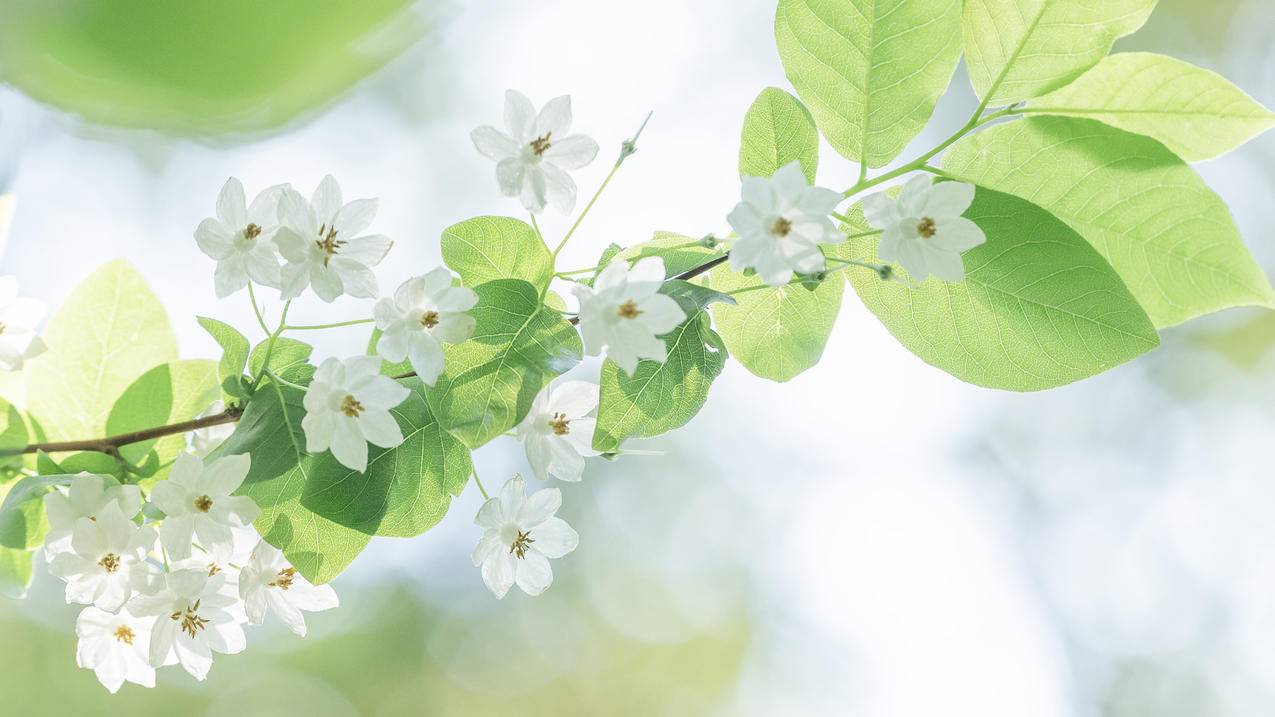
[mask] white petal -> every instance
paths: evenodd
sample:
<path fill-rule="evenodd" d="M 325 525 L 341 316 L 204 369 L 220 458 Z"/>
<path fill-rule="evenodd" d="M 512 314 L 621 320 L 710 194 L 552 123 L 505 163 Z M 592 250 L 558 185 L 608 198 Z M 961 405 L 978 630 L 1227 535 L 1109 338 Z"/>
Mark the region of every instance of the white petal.
<path fill-rule="evenodd" d="M 505 548 L 500 539 L 499 531 L 494 530 L 487 530 L 483 535 L 471 554 L 471 562 L 476 568 L 484 564 L 494 553 Z"/>
<path fill-rule="evenodd" d="M 527 552 L 524 558 L 516 560 L 516 581 L 519 588 L 529 595 L 534 596 L 540 595 L 552 584 L 553 578 L 552 570 L 546 557 L 540 553 L 533 550 Z"/>
<path fill-rule="evenodd" d="M 431 387 L 435 385 L 437 379 L 444 369 L 444 354 L 437 340 L 430 334 L 426 332 L 418 332 L 409 340 L 409 355 L 411 366 L 423 383 Z"/>
<path fill-rule="evenodd" d="M 686 320 L 687 316 L 679 304 L 672 298 L 662 294 L 655 294 L 641 301 L 638 306 L 640 313 L 638 319 L 656 336 L 663 335 L 671 331 Z"/>
<path fill-rule="evenodd" d="M 932 186 L 932 180 L 928 175 L 918 174 L 905 184 L 899 196 L 898 210 L 901 217 L 915 217 L 922 216 L 922 212 L 928 203 Z"/>
<path fill-rule="evenodd" d="M 237 454 L 223 457 L 208 463 L 204 467 L 200 482 L 202 489 L 211 495 L 229 495 L 240 487 L 251 467 L 251 457 L 247 454 Z"/>
<path fill-rule="evenodd" d="M 538 167 L 544 178 L 546 199 L 555 209 L 564 214 L 569 214 L 573 211 L 576 201 L 576 186 L 574 180 L 563 170 L 551 163 L 543 163 Z"/>
<path fill-rule="evenodd" d="M 342 189 L 330 173 L 322 179 L 311 198 L 311 205 L 319 224 L 331 227 L 333 220 L 343 205 Z"/>
<path fill-rule="evenodd" d="M 370 226 L 378 211 L 379 201 L 374 198 L 354 200 L 346 204 L 338 211 L 333 220 L 333 226 L 338 230 L 338 239 L 358 235 Z"/>
<path fill-rule="evenodd" d="M 236 178 L 230 177 L 223 186 L 218 197 L 216 210 L 219 219 L 234 232 L 247 226 L 245 194 L 241 182 Z"/>
<path fill-rule="evenodd" d="M 539 213 L 544 210 L 547 200 L 546 178 L 540 166 L 526 166 L 525 172 L 519 195 L 520 200 L 526 209 L 532 213 Z"/>
<path fill-rule="evenodd" d="M 599 403 L 599 385 L 595 383 L 586 381 L 564 381 L 549 390 L 550 399 L 548 403 L 551 412 L 562 412 L 570 419 L 583 417 L 597 408 Z"/>
<path fill-rule="evenodd" d="M 572 117 L 571 99 L 569 95 L 563 95 L 552 99 L 542 108 L 536 120 L 534 132 L 534 137 L 543 137 L 547 135 L 554 137 L 566 137 L 570 129 Z"/>
<path fill-rule="evenodd" d="M 926 203 L 919 216 L 928 217 L 935 219 L 961 216 L 972 204 L 975 194 L 975 185 L 950 181 L 945 181 L 933 185 Z"/>
<path fill-rule="evenodd" d="M 776 213 L 777 205 L 775 194 L 770 181 L 764 178 L 747 176 L 742 178 L 742 198 L 744 202 L 752 206 L 758 213 L 763 215 Z"/>
<path fill-rule="evenodd" d="M 215 260 L 220 260 L 225 258 L 233 252 L 233 245 L 232 236 L 219 221 L 209 218 L 202 221 L 195 230 L 194 237 L 198 246 L 206 255 Z"/>
<path fill-rule="evenodd" d="M 497 599 L 503 599 L 514 582 L 515 576 L 514 557 L 502 550 L 492 555 L 482 564 L 481 573 L 484 582 Z"/>
<path fill-rule="evenodd" d="M 598 143 L 586 135 L 573 135 L 557 139 L 556 135 L 550 147 L 543 155 L 543 159 L 550 162 L 564 170 L 572 170 L 579 169 L 591 163 L 595 158 L 599 150 Z"/>
<path fill-rule="evenodd" d="M 513 521 L 524 527 L 537 525 L 553 515 L 561 507 L 562 501 L 561 491 L 555 487 L 537 491 L 528 496 L 519 509 Z"/>
<path fill-rule="evenodd" d="M 397 423 L 388 411 L 378 410 L 367 410 L 357 419 L 364 437 L 368 442 L 383 448 L 392 448 L 403 443 L 404 438 L 400 428 Z"/>
<path fill-rule="evenodd" d="M 509 157 L 517 156 L 522 148 L 509 136 L 490 126 L 481 126 L 471 132 L 471 139 L 477 149 L 483 156 L 498 162 Z"/>
<path fill-rule="evenodd" d="M 928 248 L 925 252 L 926 259 L 928 267 L 932 274 L 945 281 L 956 283 L 964 280 L 965 276 L 963 261 L 960 254 Z"/>
<path fill-rule="evenodd" d="M 865 219 L 874 229 L 885 230 L 898 223 L 900 219 L 898 211 L 897 202 L 885 192 L 879 192 L 866 197 L 862 202 L 862 207 Z"/>
<path fill-rule="evenodd" d="M 367 444 L 362 435 L 353 428 L 354 423 L 341 421 L 333 432 L 330 449 L 334 457 L 342 464 L 360 473 L 365 472 L 367 465 Z"/>
<path fill-rule="evenodd" d="M 526 96 L 514 90 L 507 90 L 505 99 L 504 116 L 505 125 L 512 139 L 519 145 L 530 142 L 536 118 L 536 112 L 533 104 Z"/>
<path fill-rule="evenodd" d="M 525 178 L 526 166 L 519 157 L 511 157 L 500 161 L 497 165 L 496 174 L 501 193 L 506 196 L 518 196 L 522 190 Z"/>
<path fill-rule="evenodd" d="M 571 552 L 579 545 L 579 535 L 563 519 L 552 517 L 547 519 L 534 529 L 532 536 L 535 541 L 534 546 L 536 550 L 551 558 L 559 558 Z"/>
<path fill-rule="evenodd" d="M 981 228 L 974 222 L 963 217 L 956 217 L 937 221 L 936 235 L 929 240 L 931 247 L 945 251 L 959 253 L 972 249 L 985 243 L 987 238 Z"/>
<path fill-rule="evenodd" d="M 368 235 L 347 240 L 346 246 L 341 247 L 337 256 L 341 258 L 355 261 L 367 267 L 375 266 L 381 262 L 393 245 L 393 241 L 389 237 L 382 235 Z"/>

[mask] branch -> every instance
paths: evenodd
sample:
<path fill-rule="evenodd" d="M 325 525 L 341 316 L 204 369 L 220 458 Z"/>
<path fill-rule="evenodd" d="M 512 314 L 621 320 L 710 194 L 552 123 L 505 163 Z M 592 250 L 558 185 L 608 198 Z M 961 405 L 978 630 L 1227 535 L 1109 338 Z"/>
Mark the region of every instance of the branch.
<path fill-rule="evenodd" d="M 0 456 L 8 456 L 35 453 L 41 451 L 48 453 L 76 451 L 92 451 L 114 456 L 119 456 L 119 447 L 148 440 L 238 421 L 243 413 L 243 409 L 233 406 L 218 414 L 167 425 L 98 439 L 30 444 L 19 450 L 0 451 Z"/>

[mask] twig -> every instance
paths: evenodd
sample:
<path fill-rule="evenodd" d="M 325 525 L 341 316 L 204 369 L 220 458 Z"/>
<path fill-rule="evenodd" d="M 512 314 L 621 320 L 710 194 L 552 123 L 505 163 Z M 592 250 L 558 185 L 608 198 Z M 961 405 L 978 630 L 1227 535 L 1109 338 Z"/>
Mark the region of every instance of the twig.
<path fill-rule="evenodd" d="M 0 456 L 8 456 L 35 453 L 41 451 L 48 453 L 76 451 L 92 451 L 114 456 L 119 454 L 118 449 L 123 446 L 148 440 L 238 421 L 243 413 L 243 409 L 233 406 L 218 414 L 153 428 L 97 439 L 29 444 L 20 450 L 8 450 L 0 451 Z"/>

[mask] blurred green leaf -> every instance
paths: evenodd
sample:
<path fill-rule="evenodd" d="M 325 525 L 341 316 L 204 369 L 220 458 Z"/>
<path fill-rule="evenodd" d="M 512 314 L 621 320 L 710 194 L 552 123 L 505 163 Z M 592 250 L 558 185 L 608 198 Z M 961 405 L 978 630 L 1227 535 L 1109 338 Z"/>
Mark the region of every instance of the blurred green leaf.
<path fill-rule="evenodd" d="M 0 547 L 0 596 L 16 599 L 21 599 L 25 597 L 32 580 L 32 561 L 33 553 L 29 551 Z"/>
<path fill-rule="evenodd" d="M 123 393 L 110 412 L 106 428 L 107 435 L 121 434 L 193 419 L 219 397 L 218 365 L 210 359 L 177 361 L 157 366 L 141 376 Z M 140 463 L 153 448 L 160 462 L 169 463 L 185 448 L 186 437 L 183 433 L 160 438 L 131 444 L 120 447 L 120 455 L 132 464 Z"/>
<path fill-rule="evenodd" d="M 70 485 L 73 475 L 29 475 L 13 485 L 0 504 L 0 546 L 20 550 L 33 549 L 42 542 L 48 529 L 48 524 L 44 509 L 43 497 L 53 486 Z"/>

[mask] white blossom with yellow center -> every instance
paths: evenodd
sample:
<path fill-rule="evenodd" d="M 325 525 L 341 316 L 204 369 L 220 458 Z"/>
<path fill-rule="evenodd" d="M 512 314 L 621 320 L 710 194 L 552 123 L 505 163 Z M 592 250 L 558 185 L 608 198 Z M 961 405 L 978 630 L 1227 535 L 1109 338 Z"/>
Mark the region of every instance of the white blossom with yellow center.
<path fill-rule="evenodd" d="M 368 463 L 368 442 L 383 448 L 394 448 L 404 441 L 401 429 L 389 411 L 409 397 L 410 390 L 396 381 L 380 373 L 382 359 L 378 356 L 357 356 L 344 360 L 329 358 L 320 365 L 307 389 L 303 401 L 306 414 L 302 420 L 307 452 L 316 453 L 331 450 L 333 457 L 342 464 L 361 473 L 366 470 Z"/>
<path fill-rule="evenodd" d="M 563 481 L 579 482 L 585 467 L 585 458 L 599 454 L 591 446 L 597 419 L 590 416 L 599 406 L 599 385 L 583 381 L 565 381 L 555 385 L 547 386 L 535 399 L 527 416 L 517 429 L 517 437 L 523 442 L 526 455 L 536 477 L 542 481 L 551 475 Z"/>
<path fill-rule="evenodd" d="M 378 354 L 394 364 L 408 359 L 413 369 L 424 385 L 433 386 L 444 368 L 443 343 L 462 343 L 473 335 L 476 322 L 467 312 L 477 304 L 478 295 L 469 288 L 452 285 L 452 274 L 447 268 L 439 267 L 421 276 L 409 279 L 398 288 L 393 298 L 383 298 L 376 304 L 374 312 L 377 327 L 382 332 L 377 345 Z"/>
<path fill-rule="evenodd" d="M 986 235 L 974 222 L 962 216 L 972 203 L 976 191 L 973 185 L 947 181 L 934 184 L 928 175 L 918 175 L 905 184 L 896 201 L 885 192 L 868 196 L 863 203 L 864 216 L 871 226 L 882 231 L 877 253 L 880 260 L 887 262 L 898 262 L 915 281 L 922 281 L 932 275 L 949 282 L 963 282 L 965 273 L 961 254 L 986 242 Z"/>
<path fill-rule="evenodd" d="M 673 330 L 688 317 L 676 300 L 658 292 L 665 282 L 665 264 L 661 257 L 648 257 L 637 261 L 631 268 L 626 261 L 614 261 L 600 273 L 592 287 L 577 284 L 573 290 L 579 302 L 579 326 L 587 355 L 599 355 L 603 352 L 631 376 L 642 358 L 663 363 L 667 356 L 666 344 L 659 337 Z"/>
<path fill-rule="evenodd" d="M 476 516 L 475 523 L 486 530 L 470 557 L 474 566 L 480 567 L 483 581 L 498 599 L 503 598 L 514 584 L 532 597 L 541 594 L 552 584 L 553 576 L 549 559 L 562 557 L 576 548 L 579 541 L 578 534 L 563 520 L 554 516 L 561 505 L 561 492 L 557 489 L 544 489 L 527 496 L 525 479 L 517 475 L 505 484 L 499 495 L 486 501 Z"/>
<path fill-rule="evenodd" d="M 110 502 L 93 518 L 79 518 L 73 531 L 71 551 L 57 554 L 49 563 L 50 573 L 66 581 L 65 597 L 68 603 L 92 605 L 107 611 L 118 611 L 132 595 L 136 572 L 144 569 L 144 562 L 156 543 L 155 530 L 149 526 L 139 527 L 120 511 L 117 503 Z"/>
<path fill-rule="evenodd" d="M 255 548 L 248 564 L 243 567 L 239 577 L 238 590 L 243 601 L 249 625 L 263 624 L 267 609 L 272 612 L 295 634 L 305 637 L 307 629 L 303 612 L 317 612 L 339 607 L 339 600 L 334 590 L 328 585 L 314 586 L 286 561 L 281 551 L 263 540 Z"/>
<path fill-rule="evenodd" d="M 220 562 L 228 562 L 234 550 L 234 529 L 250 526 L 260 513 L 260 509 L 250 497 L 233 495 L 243 482 L 250 468 L 251 458 L 247 455 L 230 455 L 207 463 L 192 454 L 182 454 L 176 460 L 167 479 L 156 484 L 151 493 L 151 502 L 166 515 L 160 526 L 160 538 L 169 558 L 173 560 L 184 560 L 192 555 L 192 541 L 197 540 L 201 548 Z"/>
<path fill-rule="evenodd" d="M 280 262 L 274 238 L 278 225 L 278 203 L 286 185 L 278 185 L 267 188 L 257 195 L 249 206 L 246 202 L 244 189 L 239 179 L 230 176 L 220 191 L 216 206 L 216 217 L 204 219 L 197 227 L 194 234 L 198 246 L 208 256 L 217 262 L 214 280 L 217 297 L 223 298 L 243 289 L 251 280 L 261 285 L 276 288 L 280 287 Z"/>

